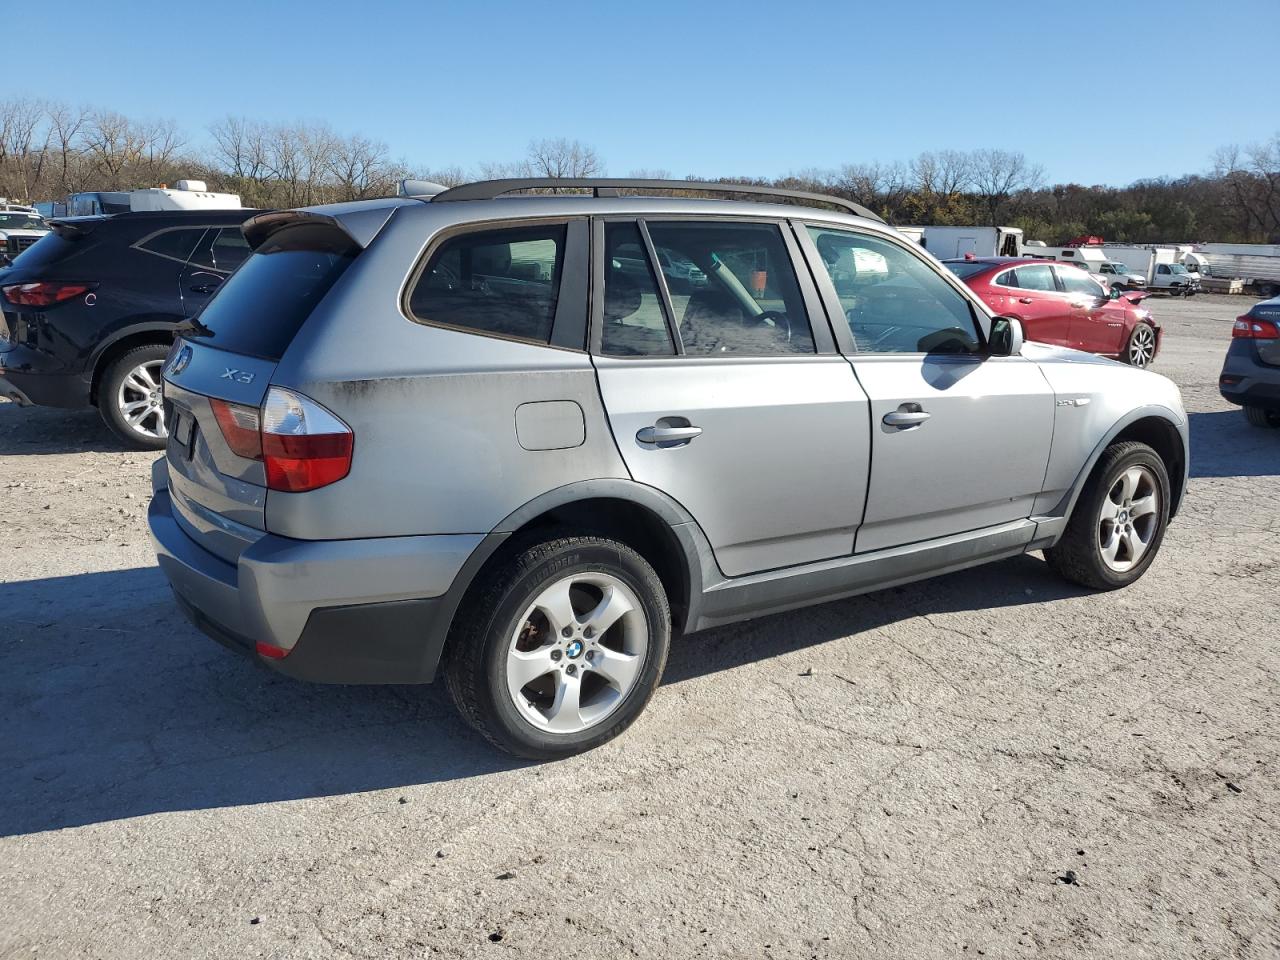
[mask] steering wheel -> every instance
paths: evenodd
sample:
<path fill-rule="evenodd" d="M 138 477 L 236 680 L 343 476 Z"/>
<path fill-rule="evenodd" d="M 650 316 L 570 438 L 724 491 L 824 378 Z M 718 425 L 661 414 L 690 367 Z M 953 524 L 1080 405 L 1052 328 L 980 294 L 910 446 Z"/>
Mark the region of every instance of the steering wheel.
<path fill-rule="evenodd" d="M 789 317 L 785 312 L 776 310 L 767 310 L 761 313 L 748 318 L 748 325 L 756 327 L 763 326 L 767 323 L 771 322 L 775 330 L 784 334 L 786 340 L 790 341 L 792 332 Z"/>

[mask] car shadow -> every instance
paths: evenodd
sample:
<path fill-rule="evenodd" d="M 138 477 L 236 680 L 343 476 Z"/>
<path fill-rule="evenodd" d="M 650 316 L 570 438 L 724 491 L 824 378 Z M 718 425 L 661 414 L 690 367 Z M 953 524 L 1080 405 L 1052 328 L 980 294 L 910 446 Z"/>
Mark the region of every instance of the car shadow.
<path fill-rule="evenodd" d="M 1191 450 L 1190 476 L 1194 478 L 1267 476 L 1280 475 L 1280 429 L 1267 430 L 1251 426 L 1239 408 L 1190 414 Z"/>
<path fill-rule="evenodd" d="M 498 773 L 528 765 L 493 749 L 457 717 L 441 684 L 424 687 L 321 686 L 296 682 L 263 669 L 203 637 L 180 616 L 158 568 L 133 569 L 0 584 L 6 628 L 0 646 L 0 718 L 5 734 L 0 754 L 6 774 L 0 789 L 0 836 L 18 835 L 170 811 L 205 809 L 383 790 Z M 670 658 L 666 682 L 678 683 L 754 660 L 767 658 L 920 614 L 1039 602 L 1076 592 L 1047 572 L 1039 559 L 1023 557 L 988 568 L 943 577 L 920 587 L 900 588 L 716 630 L 676 642 Z"/>
<path fill-rule="evenodd" d="M 1037 555 L 1021 555 L 1010 559 L 906 585 L 761 618 L 746 624 L 736 624 L 692 635 L 673 645 L 663 683 L 677 683 L 789 653 L 915 617 L 1025 605 L 1086 595 L 1089 591 L 1063 580 Z"/>
<path fill-rule="evenodd" d="M 127 448 L 113 437 L 96 410 L 73 410 L 45 407 L 22 407 L 10 401 L 0 401 L 0 456 L 14 456 L 88 452 L 125 452 Z"/>

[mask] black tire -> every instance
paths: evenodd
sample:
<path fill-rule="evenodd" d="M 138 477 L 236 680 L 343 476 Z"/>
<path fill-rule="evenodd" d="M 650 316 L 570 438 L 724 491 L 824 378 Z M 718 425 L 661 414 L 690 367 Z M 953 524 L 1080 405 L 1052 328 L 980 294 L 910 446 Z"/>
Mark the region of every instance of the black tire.
<path fill-rule="evenodd" d="M 663 586 L 650 564 L 631 548 L 613 540 L 591 536 L 555 536 L 514 546 L 505 557 L 484 573 L 471 591 L 451 630 L 445 657 L 445 677 L 450 695 L 463 718 L 496 747 L 527 759 L 554 759 L 590 750 L 621 734 L 641 713 L 660 683 L 670 644 L 670 609 Z M 550 583 L 575 572 L 600 572 L 614 576 L 630 588 L 642 605 L 649 634 L 645 659 L 633 686 L 616 707 L 595 725 L 575 733 L 554 733 L 541 729 L 522 716 L 506 690 L 508 647 L 528 606 Z"/>
<path fill-rule="evenodd" d="M 154 366 L 157 383 L 159 379 L 159 368 L 168 354 L 169 345 L 162 343 L 151 343 L 130 349 L 111 362 L 100 378 L 97 396 L 97 403 L 100 414 L 108 427 L 122 443 L 133 449 L 150 450 L 163 450 L 167 442 L 167 431 L 157 430 L 164 435 L 148 436 L 131 426 L 119 404 L 119 396 L 122 385 L 132 370 L 145 363 Z M 155 427 L 162 423 L 162 409 L 158 405 L 149 414 L 145 424 L 148 428 Z"/>
<path fill-rule="evenodd" d="M 1157 452 L 1146 444 L 1130 441 L 1111 444 L 1104 452 L 1079 497 L 1061 539 L 1055 546 L 1045 551 L 1046 560 L 1053 569 L 1066 579 L 1092 589 L 1111 590 L 1126 586 L 1142 576 L 1153 561 L 1163 540 L 1169 517 L 1171 486 L 1165 464 Z M 1099 533 L 1099 517 L 1105 498 L 1124 472 L 1132 466 L 1144 466 L 1155 476 L 1159 497 L 1156 529 L 1145 552 L 1129 570 L 1117 573 L 1103 559 Z"/>
<path fill-rule="evenodd" d="M 1257 406 L 1247 405 L 1243 408 L 1248 423 L 1252 426 L 1265 429 L 1270 428 L 1280 428 L 1280 412 Z"/>

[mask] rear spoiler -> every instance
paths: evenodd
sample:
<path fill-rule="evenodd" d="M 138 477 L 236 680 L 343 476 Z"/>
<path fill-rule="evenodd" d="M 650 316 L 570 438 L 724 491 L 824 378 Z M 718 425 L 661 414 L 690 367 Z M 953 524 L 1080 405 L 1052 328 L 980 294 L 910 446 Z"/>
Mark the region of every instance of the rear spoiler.
<path fill-rule="evenodd" d="M 91 234 L 103 218 L 99 217 L 84 217 L 71 219 L 54 219 L 45 221 L 51 230 L 60 237 L 67 240 L 79 240 Z"/>
<path fill-rule="evenodd" d="M 252 249 L 257 249 L 269 236 L 286 227 L 301 225 L 327 225 L 339 230 L 361 249 L 365 248 L 385 225 L 399 206 L 414 205 L 419 201 L 400 199 L 374 205 L 364 202 L 331 205 L 321 208 L 305 208 L 261 213 L 249 218 L 241 226 L 242 233 Z"/>

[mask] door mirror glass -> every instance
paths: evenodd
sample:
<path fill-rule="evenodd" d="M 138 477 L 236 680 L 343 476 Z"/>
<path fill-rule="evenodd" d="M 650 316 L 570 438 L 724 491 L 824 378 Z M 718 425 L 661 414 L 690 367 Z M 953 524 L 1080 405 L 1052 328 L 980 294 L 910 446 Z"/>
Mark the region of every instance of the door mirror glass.
<path fill-rule="evenodd" d="M 1017 318 L 1006 316 L 997 316 L 992 321 L 988 343 L 988 353 L 993 356 L 1012 356 L 1020 353 L 1024 340 L 1022 327 L 1020 322 Z"/>
<path fill-rule="evenodd" d="M 1113 301 L 1119 299 L 1123 292 L 1116 286 L 1110 288 L 1108 295 L 1108 299 L 1113 300 Z"/>

